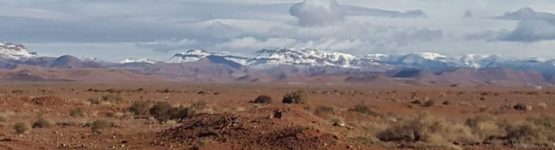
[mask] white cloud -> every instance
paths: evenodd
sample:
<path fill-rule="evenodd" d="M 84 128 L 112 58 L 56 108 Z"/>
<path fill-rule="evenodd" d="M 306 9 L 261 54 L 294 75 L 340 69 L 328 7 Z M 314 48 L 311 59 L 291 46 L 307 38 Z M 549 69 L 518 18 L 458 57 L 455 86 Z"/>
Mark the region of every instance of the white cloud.
<path fill-rule="evenodd" d="M 77 55 L 92 54 L 84 49 L 90 49 L 91 43 L 103 45 L 101 52 L 117 51 L 118 56 L 132 55 L 134 58 L 139 50 L 144 57 L 166 58 L 172 52 L 193 48 L 214 51 L 223 50 L 248 54 L 255 50 L 266 48 L 288 47 L 295 48 L 319 48 L 361 54 L 378 52 L 385 53 L 402 53 L 434 50 L 449 54 L 458 54 L 473 51 L 510 54 L 526 51 L 553 56 L 551 43 L 555 40 L 553 10 L 552 0 L 452 0 L 448 1 L 428 0 L 305 0 L 295 4 L 288 0 L 232 0 L 228 1 L 214 0 L 166 0 L 162 1 L 140 0 L 0 0 L 0 33 L 0 40 L 25 44 L 30 43 L 48 43 L 46 44 L 33 44 L 32 50 L 42 52 L 74 53 Z M 514 15 L 504 18 L 493 18 L 510 10 L 516 10 L 527 6 L 534 8 L 529 15 Z M 469 9 L 474 17 L 468 18 L 460 17 Z M 81 43 L 68 48 L 68 43 Z M 55 47 L 59 47 L 64 50 L 51 50 Z M 142 51 L 151 49 L 151 54 Z M 125 47 L 114 43 L 125 43 Z M 110 55 L 101 56 L 114 57 Z"/>
<path fill-rule="evenodd" d="M 216 46 L 215 47 L 222 50 L 233 50 L 237 51 L 244 50 L 256 50 L 263 49 L 280 48 L 289 47 L 297 41 L 295 39 L 285 38 L 270 38 L 261 40 L 253 37 L 242 37 L 244 38 L 233 39 L 229 41 L 222 43 L 221 43 Z"/>
<path fill-rule="evenodd" d="M 200 43 L 198 41 L 190 39 L 172 39 L 168 40 L 160 40 L 149 42 L 137 43 L 136 46 L 137 47 L 145 48 L 160 52 L 170 52 L 178 50 L 180 50 L 197 49 L 197 45 Z"/>
<path fill-rule="evenodd" d="M 303 2 L 293 5 L 290 9 L 290 14 L 298 19 L 299 24 L 307 26 L 322 25 L 329 25 L 334 23 L 343 21 L 345 19 L 346 11 L 340 6 L 336 0 L 304 0 Z"/>
<path fill-rule="evenodd" d="M 507 12 L 501 16 L 494 17 L 495 19 L 506 20 L 513 20 L 517 22 L 517 24 L 515 28 L 511 30 L 503 29 L 495 31 L 491 30 L 469 35 L 468 34 L 467 38 L 472 39 L 485 39 L 489 41 L 498 41 L 521 42 L 535 42 L 547 40 L 555 40 L 555 14 L 547 12 L 536 11 L 529 7 L 525 7 L 513 12 Z"/>

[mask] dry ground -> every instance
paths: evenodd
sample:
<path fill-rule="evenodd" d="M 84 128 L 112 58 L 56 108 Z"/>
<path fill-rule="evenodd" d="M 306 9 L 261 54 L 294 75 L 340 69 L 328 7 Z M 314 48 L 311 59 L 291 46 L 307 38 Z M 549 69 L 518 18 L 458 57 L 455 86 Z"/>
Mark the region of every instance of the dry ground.
<path fill-rule="evenodd" d="M 369 149 L 535 149 L 553 149 L 554 137 L 547 135 L 535 135 L 536 127 L 518 132 L 520 137 L 508 137 L 509 128 L 515 124 L 531 122 L 529 118 L 546 116 L 551 118 L 555 113 L 555 89 L 549 89 L 489 87 L 393 87 L 334 85 L 293 85 L 275 84 L 271 85 L 158 83 L 91 84 L 66 82 L 40 83 L 8 82 L 0 84 L 0 149 L 190 149 Z M 149 113 L 138 115 L 128 110 L 136 102 L 148 102 L 152 104 L 159 102 L 167 102 L 174 108 L 188 108 L 195 111 L 177 119 L 159 121 Z M 482 124 L 475 129 L 467 121 L 480 116 L 492 119 L 496 127 L 490 130 L 501 130 L 499 134 L 483 135 L 476 132 L 489 131 L 483 128 Z M 308 99 L 308 104 L 289 105 L 280 103 L 285 93 L 303 89 Z M 250 103 L 260 95 L 268 95 L 274 100 L 270 105 Z M 31 127 L 40 117 L 53 125 L 47 127 Z M 27 124 L 30 128 L 19 135 L 14 128 L 19 123 Z M 103 126 L 93 123 L 98 120 L 105 120 L 109 125 Z M 520 110 L 515 109 L 516 104 L 524 107 Z M 462 126 L 453 129 L 449 126 Z M 545 130 L 552 131 L 546 125 Z M 403 129 L 402 133 L 394 129 Z"/>

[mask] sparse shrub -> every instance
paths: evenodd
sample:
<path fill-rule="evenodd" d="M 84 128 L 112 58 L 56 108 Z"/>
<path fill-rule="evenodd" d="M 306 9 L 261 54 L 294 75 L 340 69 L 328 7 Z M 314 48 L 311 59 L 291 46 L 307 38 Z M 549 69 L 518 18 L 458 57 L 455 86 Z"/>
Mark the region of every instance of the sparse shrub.
<path fill-rule="evenodd" d="M 306 93 L 302 90 L 299 90 L 299 91 L 287 93 L 283 98 L 282 102 L 288 104 L 304 104 L 308 103 L 308 97 Z"/>
<path fill-rule="evenodd" d="M 135 102 L 129 109 L 129 111 L 133 112 L 136 115 L 147 115 L 149 114 L 149 110 L 153 107 L 153 104 L 149 102 Z"/>
<path fill-rule="evenodd" d="M 74 109 L 70 111 L 70 116 L 73 117 L 84 117 L 85 115 L 85 113 L 83 109 L 79 107 L 79 108 Z"/>
<path fill-rule="evenodd" d="M 8 120 L 6 116 L 2 115 L 0 115 L 0 124 L 6 122 Z"/>
<path fill-rule="evenodd" d="M 102 102 L 98 99 L 92 98 L 90 98 L 86 101 L 88 101 L 92 104 L 97 105 L 101 103 Z"/>
<path fill-rule="evenodd" d="M 257 97 L 253 102 L 259 104 L 267 104 L 272 103 L 272 98 L 269 96 L 265 95 L 261 95 Z"/>
<path fill-rule="evenodd" d="M 547 139 L 548 140 L 552 142 L 555 141 L 555 118 L 548 116 L 542 116 L 540 117 L 528 118 L 527 120 L 529 123 L 534 125 L 538 127 L 540 131 Z"/>
<path fill-rule="evenodd" d="M 350 111 L 352 111 L 364 114 L 371 115 L 379 115 L 376 112 L 372 111 L 369 107 L 365 105 L 359 104 L 360 105 L 355 105 L 354 108 L 351 108 Z"/>
<path fill-rule="evenodd" d="M 381 132 L 377 134 L 377 138 L 385 142 L 399 142 L 412 143 L 421 142 L 438 145 L 451 145 L 455 143 L 463 144 L 476 143 L 478 142 L 472 134 L 469 128 L 460 124 L 458 124 L 434 118 L 428 114 L 424 113 L 425 114 L 420 114 L 416 117 L 405 121 L 397 122 L 392 126 Z"/>
<path fill-rule="evenodd" d="M 164 122 L 170 120 L 177 119 L 181 119 L 189 117 L 193 113 L 192 109 L 183 107 L 172 107 L 169 103 L 165 102 L 159 102 L 154 105 L 149 111 L 150 114 L 156 119 L 161 122 Z M 190 107 L 193 108 L 193 106 Z"/>
<path fill-rule="evenodd" d="M 481 141 L 496 137 L 500 137 L 504 135 L 504 130 L 499 126 L 495 119 L 488 116 L 478 116 L 476 117 L 470 118 L 466 120 L 465 125 L 472 129 L 473 133 L 479 137 Z"/>
<path fill-rule="evenodd" d="M 81 127 L 82 126 L 86 126 L 85 124 L 87 123 L 84 123 L 76 121 L 71 121 L 67 120 L 65 121 L 60 121 L 55 123 L 56 126 L 77 126 Z"/>
<path fill-rule="evenodd" d="M 435 105 L 435 101 L 433 100 L 429 100 L 425 102 L 421 105 L 424 107 L 431 107 Z"/>
<path fill-rule="evenodd" d="M 95 132 L 100 132 L 101 130 L 109 128 L 113 126 L 113 123 L 110 122 L 105 120 L 97 120 L 93 122 L 90 126 L 91 126 L 91 130 Z"/>
<path fill-rule="evenodd" d="M 414 100 L 410 102 L 411 104 L 420 105 L 423 103 L 419 100 Z"/>
<path fill-rule="evenodd" d="M 506 130 L 507 134 L 505 138 L 507 139 L 510 144 L 521 144 L 525 143 L 534 144 L 539 144 L 548 143 L 548 136 L 544 128 L 541 127 L 531 123 L 523 123 L 525 124 L 515 125 L 511 125 L 506 128 Z"/>
<path fill-rule="evenodd" d="M 28 133 L 31 128 L 30 128 L 29 124 L 21 122 L 22 123 L 18 123 L 14 125 L 14 128 L 17 134 L 23 134 Z"/>
<path fill-rule="evenodd" d="M 118 102 L 122 100 L 122 97 L 118 95 L 110 94 L 105 94 L 107 95 L 103 95 L 101 98 L 102 101 L 105 102 L 112 102 L 110 103 Z"/>
<path fill-rule="evenodd" d="M 149 113 L 158 120 L 163 121 L 169 120 L 171 117 L 169 113 L 172 108 L 173 108 L 169 103 L 165 102 L 157 102 L 149 111 Z"/>
<path fill-rule="evenodd" d="M 208 104 L 207 103 L 203 101 L 198 101 L 200 102 L 196 102 L 191 105 L 190 108 L 194 110 L 202 110 L 208 108 Z"/>
<path fill-rule="evenodd" d="M 52 122 L 44 118 L 41 117 L 35 121 L 32 126 L 34 128 L 50 128 L 53 124 Z"/>
<path fill-rule="evenodd" d="M 319 106 L 315 108 L 314 109 L 314 113 L 317 114 L 328 114 L 333 113 L 335 112 L 335 108 L 327 106 Z"/>

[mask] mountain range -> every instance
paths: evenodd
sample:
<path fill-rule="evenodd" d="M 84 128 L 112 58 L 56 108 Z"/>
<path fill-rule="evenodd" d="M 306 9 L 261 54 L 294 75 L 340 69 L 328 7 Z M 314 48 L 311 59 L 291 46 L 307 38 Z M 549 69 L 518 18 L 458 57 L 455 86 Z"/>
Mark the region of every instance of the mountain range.
<path fill-rule="evenodd" d="M 555 84 L 555 60 L 536 58 L 518 59 L 502 57 L 497 55 L 468 55 L 457 57 L 449 57 L 437 53 L 427 52 L 392 55 L 382 54 L 371 54 L 356 56 L 351 54 L 314 49 L 265 49 L 257 51 L 251 57 L 218 52 L 210 52 L 202 50 L 190 50 L 176 54 L 165 61 L 159 61 L 146 58 L 131 58 L 118 62 L 108 62 L 93 58 L 80 58 L 68 55 L 57 57 L 41 57 L 37 53 L 29 52 L 23 45 L 10 43 L 0 43 L 0 79 L 9 80 L 30 80 L 35 81 L 52 80 L 75 81 L 89 80 L 85 75 L 101 74 L 123 78 L 127 76 L 133 76 L 137 80 L 157 78 L 170 81 L 203 82 L 275 82 L 298 83 L 310 82 L 327 83 L 377 83 L 435 85 L 502 85 L 517 86 L 521 85 L 530 86 L 547 86 Z M 90 74 L 76 75 L 75 71 L 87 70 Z M 54 72 L 61 74 L 75 73 L 72 75 L 62 75 L 56 76 Z M 49 76 L 43 73 L 50 72 Z"/>

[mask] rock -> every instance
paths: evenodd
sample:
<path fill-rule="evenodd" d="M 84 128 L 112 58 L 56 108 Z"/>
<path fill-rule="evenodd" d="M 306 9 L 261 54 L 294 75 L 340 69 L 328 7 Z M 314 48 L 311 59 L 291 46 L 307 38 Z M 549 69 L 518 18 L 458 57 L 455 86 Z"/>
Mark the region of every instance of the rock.
<path fill-rule="evenodd" d="M 529 111 L 533 110 L 533 107 L 532 106 L 520 103 L 516 104 L 512 107 L 516 110 L 523 111 Z"/>
<path fill-rule="evenodd" d="M 347 125 L 343 122 L 339 121 L 335 122 L 334 122 L 333 126 L 340 127 L 344 127 Z"/>
<path fill-rule="evenodd" d="M 547 109 L 548 107 L 547 103 L 543 102 L 538 104 L 538 108 L 543 109 Z"/>
<path fill-rule="evenodd" d="M 412 103 L 410 104 L 420 105 L 423 103 L 419 100 L 415 100 L 410 102 Z"/>

